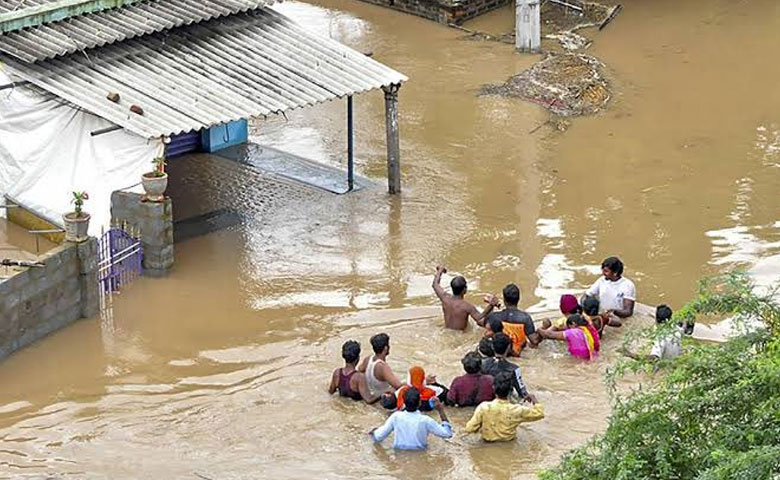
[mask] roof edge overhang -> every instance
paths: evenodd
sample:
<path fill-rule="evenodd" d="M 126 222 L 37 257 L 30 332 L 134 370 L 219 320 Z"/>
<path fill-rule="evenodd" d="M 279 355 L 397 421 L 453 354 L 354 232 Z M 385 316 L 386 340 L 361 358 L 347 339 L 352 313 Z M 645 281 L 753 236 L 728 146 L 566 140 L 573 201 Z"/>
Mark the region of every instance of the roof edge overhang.
<path fill-rule="evenodd" d="M 262 29 L 257 39 L 272 49 L 275 42 L 287 42 L 283 46 L 292 46 L 313 55 L 322 55 L 322 62 L 328 64 L 331 72 L 312 79 L 319 95 L 290 94 L 294 99 L 287 102 L 283 108 L 275 108 L 272 101 L 262 105 L 256 99 L 246 95 L 246 103 L 255 108 L 214 108 L 205 115 L 196 109 L 206 103 L 216 104 L 221 98 L 202 88 L 188 97 L 176 88 L 159 90 L 161 85 L 177 85 L 182 79 L 161 68 L 154 71 L 160 76 L 148 89 L 135 91 L 136 86 L 123 77 L 112 79 L 102 71 L 102 78 L 113 81 L 105 85 L 88 73 L 95 68 L 93 60 L 85 61 L 79 53 L 74 54 L 73 63 L 68 63 L 68 57 L 62 57 L 49 61 L 28 63 L 0 54 L 0 59 L 13 69 L 18 76 L 36 86 L 144 138 L 160 138 L 212 127 L 233 121 L 280 114 L 350 96 L 401 84 L 409 80 L 406 76 L 336 41 L 309 33 L 280 13 L 265 8 L 244 14 L 248 17 L 265 17 L 252 28 Z M 123 97 L 132 98 L 132 93 L 147 101 L 138 103 L 145 111 L 141 114 L 131 112 L 127 104 L 114 104 L 105 97 L 118 84 L 128 91 L 116 91 Z M 220 74 L 235 81 L 249 82 L 248 79 L 235 80 L 242 72 L 230 62 L 222 62 L 215 66 Z M 288 65 L 277 65 L 272 59 L 262 58 L 266 68 L 276 65 L 280 70 L 294 71 L 299 60 L 291 59 Z M 210 40 L 233 33 L 228 28 L 221 32 L 216 24 L 209 27 Z M 126 59 L 115 60 L 108 55 L 104 67 L 109 70 L 122 67 Z M 301 64 L 300 68 L 310 70 L 299 74 L 298 83 L 313 76 L 311 67 Z M 187 121 L 169 121 L 161 112 L 166 109 Z M 187 55 L 191 53 L 166 50 L 164 54 L 168 59 Z M 195 94 L 202 96 L 202 104 L 193 106 L 192 111 L 187 111 L 187 100 L 199 101 Z M 244 96 L 254 87 L 260 91 L 264 85 L 254 85 L 250 83 L 242 84 Z M 169 97 L 168 104 L 154 96 L 155 88 Z M 298 85 L 280 83 L 273 88 L 300 89 Z M 95 50 L 122 49 L 122 42 Z M 236 21 L 240 23 L 243 19 L 214 19 L 207 23 Z M 241 103 L 241 96 L 234 95 L 228 99 L 232 104 Z M 334 80 L 334 72 L 344 72 L 336 74 L 351 78 Z M 144 117 L 148 112 L 163 115 L 158 118 Z M 173 31 L 197 27 L 201 28 L 200 24 L 177 28 Z M 250 35 L 251 30 L 243 30 L 240 35 Z M 153 110 L 153 105 L 160 106 L 160 113 Z M 126 40 L 130 44 L 141 40 Z M 71 76 L 74 71 L 79 72 L 77 77 Z M 174 73 L 181 74 L 178 70 L 170 70 Z M 183 100 L 174 99 L 178 94 Z M 170 97 L 177 101 L 170 104 Z M 158 60 L 151 61 L 153 67 Z M 144 42 L 143 49 L 149 50 Z"/>

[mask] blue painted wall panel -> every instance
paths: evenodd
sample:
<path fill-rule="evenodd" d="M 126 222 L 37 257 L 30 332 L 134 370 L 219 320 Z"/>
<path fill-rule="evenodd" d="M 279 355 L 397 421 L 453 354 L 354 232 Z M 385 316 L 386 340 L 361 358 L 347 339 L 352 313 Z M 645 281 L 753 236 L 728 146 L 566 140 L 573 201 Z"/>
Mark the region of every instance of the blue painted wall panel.
<path fill-rule="evenodd" d="M 246 143 L 248 139 L 248 120 L 242 119 L 225 124 L 214 126 L 201 132 L 201 146 L 204 152 L 214 152 L 232 146 Z"/>

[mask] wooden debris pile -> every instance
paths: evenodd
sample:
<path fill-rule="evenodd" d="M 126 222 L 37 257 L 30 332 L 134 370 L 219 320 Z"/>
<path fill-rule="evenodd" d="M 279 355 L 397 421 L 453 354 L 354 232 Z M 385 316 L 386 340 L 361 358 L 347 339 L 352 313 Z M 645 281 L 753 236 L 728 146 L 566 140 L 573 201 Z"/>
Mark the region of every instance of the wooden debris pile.
<path fill-rule="evenodd" d="M 611 98 L 609 84 L 602 74 L 604 64 L 594 57 L 575 53 L 549 54 L 545 59 L 517 75 L 511 77 L 502 85 L 487 85 L 482 88 L 481 95 L 496 95 L 520 98 L 540 104 L 554 113 L 563 116 L 573 116 L 594 114 L 604 108 Z"/>

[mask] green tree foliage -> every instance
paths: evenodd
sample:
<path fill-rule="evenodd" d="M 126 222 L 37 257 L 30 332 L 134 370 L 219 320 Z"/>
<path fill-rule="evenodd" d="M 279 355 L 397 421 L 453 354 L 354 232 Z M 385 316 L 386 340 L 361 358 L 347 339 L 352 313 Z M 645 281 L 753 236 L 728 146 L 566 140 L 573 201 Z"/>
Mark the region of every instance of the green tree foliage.
<path fill-rule="evenodd" d="M 617 397 L 607 430 L 584 446 L 567 454 L 557 468 L 541 473 L 542 480 L 634 480 L 638 479 L 711 480 L 737 479 L 774 480 L 780 478 L 780 309 L 776 299 L 777 289 L 759 294 L 745 274 L 730 274 L 704 281 L 697 298 L 680 310 L 676 318 L 682 321 L 700 318 L 704 315 L 731 316 L 741 323 L 760 320 L 766 328 L 748 332 L 723 344 L 687 344 L 684 355 L 667 364 L 651 385 L 632 392 L 623 398 Z M 643 362 L 632 362 L 634 366 L 642 366 Z"/>

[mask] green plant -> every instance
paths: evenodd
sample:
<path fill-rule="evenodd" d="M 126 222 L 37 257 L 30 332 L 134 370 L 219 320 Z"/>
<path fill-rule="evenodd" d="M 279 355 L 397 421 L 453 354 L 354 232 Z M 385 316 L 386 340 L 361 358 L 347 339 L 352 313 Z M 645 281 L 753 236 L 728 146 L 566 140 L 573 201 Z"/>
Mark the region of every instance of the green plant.
<path fill-rule="evenodd" d="M 77 190 L 72 192 L 73 197 L 71 201 L 75 205 L 75 209 L 76 217 L 80 218 L 84 216 L 82 209 L 83 205 L 84 205 L 84 201 L 89 199 L 88 193 L 85 191 L 78 192 Z"/>
<path fill-rule="evenodd" d="M 780 315 L 776 289 L 758 292 L 749 277 L 742 273 L 732 273 L 703 281 L 698 296 L 677 313 L 678 320 L 683 321 L 710 315 L 732 317 L 737 323 L 759 320 L 765 328 L 743 334 L 723 344 L 686 344 L 684 354 L 673 362 L 664 364 L 664 371 L 642 387 L 623 396 L 615 395 L 614 407 L 606 432 L 564 456 L 559 466 L 540 475 L 543 480 L 655 479 L 660 480 L 716 480 L 736 478 L 754 480 L 768 480 L 780 474 L 780 333 L 778 326 Z M 626 363 L 638 368 L 647 367 L 648 363 L 631 361 Z M 622 371 L 618 368 L 610 374 L 618 377 Z"/>
<path fill-rule="evenodd" d="M 165 175 L 165 167 L 167 164 L 164 157 L 157 157 L 152 160 L 154 167 L 152 173 L 151 171 L 151 176 L 159 178 Z"/>

